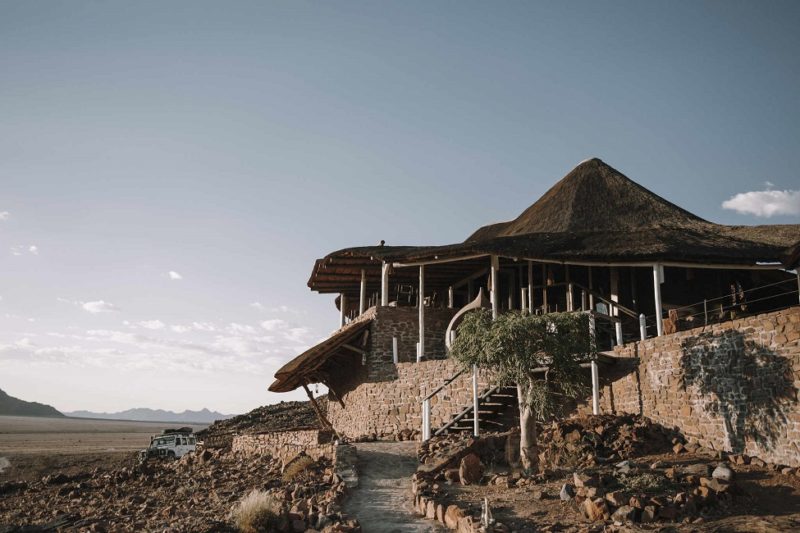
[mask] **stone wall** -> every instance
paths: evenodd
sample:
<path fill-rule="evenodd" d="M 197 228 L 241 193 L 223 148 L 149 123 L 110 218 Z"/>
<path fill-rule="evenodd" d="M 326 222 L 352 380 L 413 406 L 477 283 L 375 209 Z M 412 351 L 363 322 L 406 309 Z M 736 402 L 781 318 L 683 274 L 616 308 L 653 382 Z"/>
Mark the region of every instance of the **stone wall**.
<path fill-rule="evenodd" d="M 621 358 L 616 366 L 602 368 L 601 412 L 642 414 L 668 427 L 676 427 L 689 439 L 709 448 L 756 456 L 773 463 L 800 466 L 800 404 L 797 397 L 800 384 L 800 306 L 788 309 L 694 329 L 619 347 L 614 351 Z"/>
<path fill-rule="evenodd" d="M 379 438 L 392 438 L 402 430 L 420 431 L 421 425 L 421 400 L 458 371 L 457 363 L 448 359 L 394 364 L 396 378 L 390 381 L 363 382 L 343 394 L 344 409 L 337 401 L 330 400 L 328 404 L 328 418 L 336 429 L 345 436 L 351 438 L 373 435 Z M 431 425 L 435 430 L 472 402 L 471 373 L 464 373 L 431 399 Z M 482 391 L 488 386 L 484 375 L 479 378 L 479 387 Z"/>
<path fill-rule="evenodd" d="M 303 451 L 315 460 L 325 456 L 333 461 L 335 445 L 332 438 L 332 432 L 315 429 L 300 429 L 298 430 L 280 431 L 252 434 L 237 435 L 233 437 L 232 446 L 232 451 L 241 453 L 248 456 L 258 456 L 267 455 L 280 460 L 284 463 L 290 460 Z"/>
<path fill-rule="evenodd" d="M 415 362 L 419 332 L 418 308 L 414 307 L 379 306 L 375 308 L 369 346 L 369 371 L 368 380 L 373 381 L 395 378 L 393 359 L 393 338 L 398 338 L 398 362 Z M 445 331 L 456 310 L 444 308 L 425 308 L 425 360 L 446 358 Z"/>

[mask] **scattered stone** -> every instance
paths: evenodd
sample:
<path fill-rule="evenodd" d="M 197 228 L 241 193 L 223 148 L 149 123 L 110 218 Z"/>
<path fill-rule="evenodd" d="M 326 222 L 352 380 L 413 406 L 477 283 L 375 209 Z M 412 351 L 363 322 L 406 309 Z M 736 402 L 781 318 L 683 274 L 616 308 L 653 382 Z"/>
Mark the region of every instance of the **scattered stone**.
<path fill-rule="evenodd" d="M 560 491 L 559 496 L 562 501 L 568 501 L 573 499 L 575 495 L 574 489 L 572 485 L 568 483 L 564 483 Z"/>
<path fill-rule="evenodd" d="M 463 511 L 459 507 L 455 505 L 449 505 L 445 513 L 445 525 L 450 529 L 456 529 L 458 526 L 459 520 L 465 516 Z"/>
<path fill-rule="evenodd" d="M 611 515 L 610 514 L 607 505 L 604 499 L 600 498 L 592 499 L 593 498 L 588 498 L 583 501 L 580 508 L 584 516 L 591 521 L 600 520 Z"/>
<path fill-rule="evenodd" d="M 613 491 L 605 494 L 605 498 L 612 506 L 619 507 L 625 505 L 629 502 L 629 498 L 623 495 L 621 491 Z"/>
<path fill-rule="evenodd" d="M 613 520 L 624 523 L 634 521 L 636 516 L 636 509 L 628 505 L 623 505 L 618 507 L 611 516 Z"/>
<path fill-rule="evenodd" d="M 730 467 L 725 464 L 719 464 L 714 470 L 712 474 L 713 478 L 729 483 L 733 481 L 734 477 L 734 472 Z"/>
<path fill-rule="evenodd" d="M 626 474 L 630 473 L 635 466 L 630 460 L 625 460 L 615 465 L 618 472 L 622 474 Z"/>
<path fill-rule="evenodd" d="M 705 463 L 696 463 L 688 465 L 682 467 L 681 470 L 683 474 L 689 474 L 699 476 L 707 476 L 710 474 L 711 470 L 709 465 Z"/>
<path fill-rule="evenodd" d="M 479 483 L 483 475 L 484 467 L 479 458 L 476 454 L 470 453 L 461 459 L 459 466 L 459 478 L 462 485 L 467 485 Z"/>
<path fill-rule="evenodd" d="M 653 522 L 656 518 L 656 514 L 657 512 L 655 506 L 649 505 L 644 507 L 641 513 L 641 519 L 640 519 L 642 523 L 648 523 Z"/>
<path fill-rule="evenodd" d="M 581 488 L 581 487 L 596 486 L 596 482 L 592 478 L 592 477 L 584 473 L 573 472 L 573 482 L 575 486 Z"/>

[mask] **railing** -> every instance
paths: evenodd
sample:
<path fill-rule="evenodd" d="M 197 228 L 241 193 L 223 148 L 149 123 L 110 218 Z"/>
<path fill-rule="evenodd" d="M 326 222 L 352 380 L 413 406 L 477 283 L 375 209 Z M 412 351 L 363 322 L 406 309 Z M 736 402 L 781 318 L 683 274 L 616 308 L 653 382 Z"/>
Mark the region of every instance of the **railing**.
<path fill-rule="evenodd" d="M 784 302 L 780 300 L 800 293 L 800 277 L 796 280 L 791 278 L 755 287 L 728 292 L 724 295 L 705 299 L 684 306 L 662 309 L 661 314 L 662 318 L 673 310 L 676 314 L 679 321 L 692 323 L 692 327 L 723 322 L 731 319 L 730 312 L 740 312 L 744 314 L 757 314 L 779 310 L 798 304 L 798 299 L 791 303 Z M 640 315 L 640 328 L 644 327 L 642 339 L 646 338 L 646 328 L 654 327 L 657 314 Z M 762 296 L 758 295 L 758 291 L 766 291 L 772 289 L 773 293 Z M 759 304 L 754 311 L 752 309 L 753 304 Z M 643 320 L 645 326 L 641 326 Z"/>
<path fill-rule="evenodd" d="M 431 437 L 431 407 L 430 400 L 459 377 L 465 373 L 466 369 L 462 369 L 454 374 L 422 400 L 422 440 L 427 442 Z M 477 367 L 473 367 L 472 385 L 473 393 L 473 406 L 477 412 L 478 405 L 477 378 Z M 474 435 L 478 437 L 479 429 L 479 423 L 477 415 L 474 424 Z"/>

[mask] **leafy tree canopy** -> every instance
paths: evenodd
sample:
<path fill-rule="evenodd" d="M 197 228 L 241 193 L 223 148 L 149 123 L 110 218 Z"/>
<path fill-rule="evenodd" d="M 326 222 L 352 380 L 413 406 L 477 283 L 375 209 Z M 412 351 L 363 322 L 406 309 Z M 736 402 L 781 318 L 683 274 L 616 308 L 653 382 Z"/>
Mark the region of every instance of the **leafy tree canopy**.
<path fill-rule="evenodd" d="M 523 403 L 529 406 L 537 418 L 544 419 L 553 415 L 564 400 L 577 398 L 587 393 L 588 372 L 579 365 L 593 357 L 593 340 L 590 333 L 588 314 L 554 313 L 543 315 L 533 315 L 517 312 L 506 312 L 493 320 L 490 311 L 482 309 L 466 314 L 458 329 L 456 337 L 451 349 L 451 356 L 467 368 L 473 365 L 489 370 L 498 385 L 517 385 L 526 394 Z"/>

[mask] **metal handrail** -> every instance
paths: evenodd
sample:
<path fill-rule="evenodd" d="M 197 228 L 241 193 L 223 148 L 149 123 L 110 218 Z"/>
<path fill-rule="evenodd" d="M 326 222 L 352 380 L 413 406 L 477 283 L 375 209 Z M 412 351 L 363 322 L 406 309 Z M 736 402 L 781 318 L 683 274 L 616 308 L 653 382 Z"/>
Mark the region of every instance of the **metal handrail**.
<path fill-rule="evenodd" d="M 430 399 L 439 393 L 444 388 L 451 383 L 466 371 L 465 369 L 461 369 L 460 371 L 456 373 L 448 379 L 445 382 L 423 399 L 423 401 Z"/>

